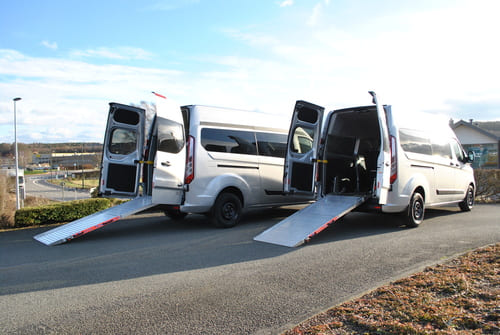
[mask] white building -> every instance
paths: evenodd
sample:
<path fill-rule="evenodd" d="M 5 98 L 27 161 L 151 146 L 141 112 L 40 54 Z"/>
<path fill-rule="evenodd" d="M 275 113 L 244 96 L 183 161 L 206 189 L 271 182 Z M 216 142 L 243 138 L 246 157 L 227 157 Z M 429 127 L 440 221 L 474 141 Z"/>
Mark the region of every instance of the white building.
<path fill-rule="evenodd" d="M 498 153 L 500 148 L 500 121 L 483 122 L 467 121 L 460 120 L 452 125 L 452 127 L 463 146 L 466 151 L 473 151 L 475 154 L 475 160 L 473 163 L 473 168 L 481 168 L 496 169 L 500 168 L 500 162 Z"/>

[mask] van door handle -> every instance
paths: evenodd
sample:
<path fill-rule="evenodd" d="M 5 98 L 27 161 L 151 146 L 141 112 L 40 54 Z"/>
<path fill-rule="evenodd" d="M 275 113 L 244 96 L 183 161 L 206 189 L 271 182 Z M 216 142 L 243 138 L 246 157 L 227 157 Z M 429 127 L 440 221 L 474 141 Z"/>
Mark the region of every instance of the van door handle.
<path fill-rule="evenodd" d="M 168 161 L 164 162 L 162 162 L 161 165 L 163 166 L 167 166 L 167 167 L 171 166 L 171 163 Z"/>

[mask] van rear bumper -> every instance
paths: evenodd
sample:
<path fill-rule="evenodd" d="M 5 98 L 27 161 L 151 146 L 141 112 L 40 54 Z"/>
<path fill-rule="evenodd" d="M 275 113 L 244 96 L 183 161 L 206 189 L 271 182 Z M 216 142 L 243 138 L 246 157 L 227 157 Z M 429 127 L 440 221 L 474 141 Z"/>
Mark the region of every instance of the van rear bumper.
<path fill-rule="evenodd" d="M 354 210 L 354 211 L 365 212 L 378 212 L 378 213 L 382 212 L 382 206 L 378 203 L 378 199 L 376 198 L 369 198 L 368 200 Z"/>
<path fill-rule="evenodd" d="M 370 198 L 364 203 L 355 210 L 355 211 L 364 212 L 387 213 L 398 213 L 403 211 L 407 209 L 407 205 L 387 204 L 383 205 L 379 204 L 378 199 L 379 198 Z"/>

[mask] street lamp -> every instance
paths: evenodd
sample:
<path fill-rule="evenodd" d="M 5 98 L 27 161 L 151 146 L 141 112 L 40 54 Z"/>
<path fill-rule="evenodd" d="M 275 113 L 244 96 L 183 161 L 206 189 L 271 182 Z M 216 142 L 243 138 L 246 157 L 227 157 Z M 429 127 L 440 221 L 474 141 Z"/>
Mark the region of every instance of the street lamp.
<path fill-rule="evenodd" d="M 18 155 L 17 134 L 17 127 L 16 106 L 16 102 L 22 99 L 19 97 L 17 97 L 13 99 L 14 105 L 14 125 L 15 145 L 15 159 L 16 179 L 16 210 L 20 210 L 19 183 L 19 174 L 18 170 L 19 166 L 18 161 Z"/>

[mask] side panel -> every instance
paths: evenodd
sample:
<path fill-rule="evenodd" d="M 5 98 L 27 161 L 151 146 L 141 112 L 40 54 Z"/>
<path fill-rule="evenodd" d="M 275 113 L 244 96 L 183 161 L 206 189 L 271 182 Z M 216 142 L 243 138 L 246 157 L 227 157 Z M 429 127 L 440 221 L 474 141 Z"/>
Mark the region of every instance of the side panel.
<path fill-rule="evenodd" d="M 101 171 L 100 190 L 100 194 L 127 197 L 133 197 L 137 196 L 139 187 L 140 169 L 143 151 L 144 141 L 144 134 L 145 112 L 143 109 L 115 103 L 110 103 L 110 107 L 105 135 Z"/>
<path fill-rule="evenodd" d="M 304 101 L 297 101 L 295 106 L 288 137 L 287 150 L 284 169 L 283 186 L 284 193 L 292 193 L 312 195 L 315 193 L 315 183 L 318 165 L 317 163 L 321 132 L 322 121 L 324 112 L 324 108 Z"/>
<path fill-rule="evenodd" d="M 376 193 L 375 191 L 376 196 L 379 200 L 379 204 L 386 204 L 387 202 L 388 192 L 390 188 L 391 158 L 389 136 L 386 115 L 386 108 L 388 113 L 391 113 L 391 109 L 389 105 L 384 107 L 379 103 L 375 92 L 369 92 L 373 98 L 373 102 L 376 104 L 379 124 L 381 143 L 380 152 L 377 161 Z"/>

